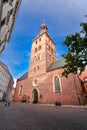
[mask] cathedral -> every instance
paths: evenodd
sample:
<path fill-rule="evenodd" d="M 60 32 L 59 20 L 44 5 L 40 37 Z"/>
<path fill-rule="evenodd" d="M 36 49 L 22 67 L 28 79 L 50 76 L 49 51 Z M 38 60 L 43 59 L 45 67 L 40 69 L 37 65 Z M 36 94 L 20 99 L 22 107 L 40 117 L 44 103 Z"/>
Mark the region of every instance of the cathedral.
<path fill-rule="evenodd" d="M 64 77 L 62 77 L 63 68 L 64 64 L 65 64 L 64 59 L 58 60 L 56 60 L 56 54 L 55 45 L 52 39 L 48 33 L 48 27 L 43 23 L 40 28 L 40 32 L 39 33 L 32 42 L 32 45 L 30 59 L 30 66 L 28 72 L 24 74 L 24 75 L 17 79 L 16 89 L 14 97 L 14 101 L 19 102 L 21 102 L 24 96 L 25 99 L 26 97 L 27 102 L 32 103 L 51 104 L 60 103 L 58 104 L 65 105 L 80 105 L 85 104 L 86 100 L 84 95 L 83 92 L 82 82 L 78 76 L 78 75 L 69 74 L 68 78 Z"/>

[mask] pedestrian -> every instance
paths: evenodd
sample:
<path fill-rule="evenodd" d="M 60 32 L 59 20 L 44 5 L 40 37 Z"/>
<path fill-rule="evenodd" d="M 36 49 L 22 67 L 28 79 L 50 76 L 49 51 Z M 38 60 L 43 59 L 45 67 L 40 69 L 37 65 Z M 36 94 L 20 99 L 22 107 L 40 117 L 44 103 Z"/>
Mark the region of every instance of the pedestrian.
<path fill-rule="evenodd" d="M 9 106 L 10 108 L 10 100 L 7 98 L 6 97 L 5 106 Z"/>
<path fill-rule="evenodd" d="M 10 100 L 8 100 L 8 105 L 10 108 Z"/>
<path fill-rule="evenodd" d="M 8 104 L 8 98 L 6 98 L 5 101 L 5 106 L 9 105 Z"/>

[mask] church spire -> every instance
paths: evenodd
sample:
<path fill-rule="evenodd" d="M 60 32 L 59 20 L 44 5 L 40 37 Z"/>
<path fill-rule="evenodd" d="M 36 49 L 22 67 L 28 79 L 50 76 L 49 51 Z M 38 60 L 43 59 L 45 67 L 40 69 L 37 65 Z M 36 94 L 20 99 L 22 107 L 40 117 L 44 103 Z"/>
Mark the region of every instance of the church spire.
<path fill-rule="evenodd" d="M 48 28 L 46 24 L 45 23 L 41 23 L 43 24 L 40 26 L 40 34 L 45 33 L 43 32 L 48 32 Z"/>

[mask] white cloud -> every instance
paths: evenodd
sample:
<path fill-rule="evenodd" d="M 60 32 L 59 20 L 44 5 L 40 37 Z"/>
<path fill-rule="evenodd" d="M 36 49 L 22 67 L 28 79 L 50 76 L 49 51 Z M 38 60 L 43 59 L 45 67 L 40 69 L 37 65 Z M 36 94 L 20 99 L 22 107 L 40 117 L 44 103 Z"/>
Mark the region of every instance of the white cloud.
<path fill-rule="evenodd" d="M 14 80 L 14 84 L 13 87 L 16 88 L 16 83 L 17 79 L 12 79 Z"/>

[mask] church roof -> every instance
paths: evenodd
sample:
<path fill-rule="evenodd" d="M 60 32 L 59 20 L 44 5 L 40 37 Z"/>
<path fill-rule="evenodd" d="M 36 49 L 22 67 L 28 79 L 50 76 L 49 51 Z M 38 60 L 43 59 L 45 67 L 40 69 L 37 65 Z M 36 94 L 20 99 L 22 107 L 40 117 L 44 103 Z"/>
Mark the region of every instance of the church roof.
<path fill-rule="evenodd" d="M 22 80 L 28 77 L 28 72 L 27 72 L 19 78 L 18 77 L 18 81 L 21 80 Z"/>
<path fill-rule="evenodd" d="M 47 71 L 51 71 L 56 69 L 61 68 L 65 65 L 65 60 L 63 59 L 61 60 L 59 60 L 51 64 L 47 70 Z"/>

